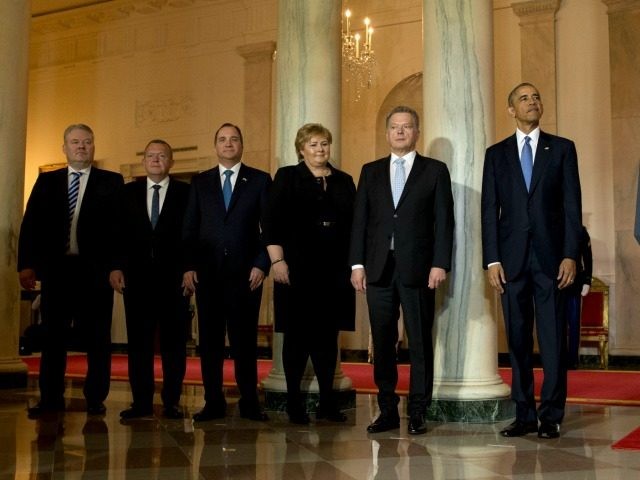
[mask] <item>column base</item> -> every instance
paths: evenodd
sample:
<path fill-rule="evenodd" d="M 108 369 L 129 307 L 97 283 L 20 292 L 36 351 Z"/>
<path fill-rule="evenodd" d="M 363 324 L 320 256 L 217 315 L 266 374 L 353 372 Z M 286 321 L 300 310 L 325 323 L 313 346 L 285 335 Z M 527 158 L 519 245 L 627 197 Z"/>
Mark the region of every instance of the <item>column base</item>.
<path fill-rule="evenodd" d="M 27 384 L 28 373 L 26 364 L 19 359 L 13 358 L 0 360 L 0 389 L 25 388 Z"/>
<path fill-rule="evenodd" d="M 287 395 L 286 391 L 264 390 L 264 408 L 269 411 L 286 411 Z M 352 409 L 356 407 L 356 392 L 354 388 L 349 390 L 343 390 L 335 391 L 335 395 L 336 401 L 340 410 Z M 319 399 L 319 394 L 315 392 L 302 392 L 304 402 L 308 412 L 315 413 Z"/>
<path fill-rule="evenodd" d="M 431 421 L 448 422 L 489 423 L 500 422 L 515 417 L 515 403 L 509 398 L 493 398 L 495 399 L 477 400 L 440 400 L 434 399 L 427 411 L 426 418 Z"/>

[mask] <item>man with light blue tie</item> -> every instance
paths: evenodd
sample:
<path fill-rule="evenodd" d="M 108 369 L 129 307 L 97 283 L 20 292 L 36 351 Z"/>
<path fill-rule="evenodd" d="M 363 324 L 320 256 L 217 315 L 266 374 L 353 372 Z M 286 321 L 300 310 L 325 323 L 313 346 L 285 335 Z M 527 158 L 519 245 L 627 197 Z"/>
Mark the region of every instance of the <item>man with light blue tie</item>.
<path fill-rule="evenodd" d="M 242 164 L 243 138 L 239 127 L 225 122 L 215 134 L 215 147 L 219 165 L 193 177 L 183 230 L 186 264 L 182 282 L 187 292 L 195 293 L 198 312 L 199 347 L 206 405 L 192 417 L 197 422 L 223 418 L 226 414 L 226 402 L 223 390 L 223 373 L 225 342 L 228 333 L 231 355 L 234 360 L 236 382 L 240 392 L 239 409 L 240 417 L 263 422 L 267 417 L 260 407 L 257 392 L 257 328 L 263 280 L 272 265 L 261 237 L 260 223 L 266 208 L 271 179 L 270 174 Z"/>
<path fill-rule="evenodd" d="M 451 266 L 454 222 L 453 201 L 449 171 L 444 163 L 418 154 L 415 149 L 419 134 L 419 117 L 416 111 L 403 105 L 391 110 L 386 119 L 386 138 L 391 150 L 391 155 L 363 165 L 356 196 L 350 250 L 350 260 L 352 267 L 351 283 L 358 292 L 366 292 L 371 326 L 374 360 L 374 377 L 378 390 L 379 415 L 367 428 L 368 433 L 378 433 L 399 428 L 398 396 L 395 391 L 398 377 L 396 363 L 397 325 L 401 306 L 408 340 L 411 364 L 409 393 L 407 409 L 409 418 L 407 429 L 409 434 L 423 434 L 427 431 L 424 416 L 432 398 L 433 376 L 432 330 L 435 304 L 435 289 L 443 283 Z"/>
<path fill-rule="evenodd" d="M 539 91 L 530 83 L 522 83 L 513 89 L 508 96 L 508 111 L 515 120 L 517 129 L 515 134 L 488 148 L 485 157 L 481 198 L 483 267 L 488 270 L 488 282 L 501 296 L 512 370 L 512 397 L 516 405 L 516 417 L 514 422 L 501 431 L 502 436 L 515 437 L 537 432 L 540 438 L 558 438 L 564 414 L 567 387 L 565 289 L 573 283 L 576 276 L 576 262 L 580 255 L 580 242 L 582 231 L 581 210 L 581 193 L 576 150 L 573 141 L 541 131 L 539 121 L 544 111 Z M 544 375 L 540 404 L 537 410 L 534 396 L 533 355 L 533 334 L 534 316 Z"/>

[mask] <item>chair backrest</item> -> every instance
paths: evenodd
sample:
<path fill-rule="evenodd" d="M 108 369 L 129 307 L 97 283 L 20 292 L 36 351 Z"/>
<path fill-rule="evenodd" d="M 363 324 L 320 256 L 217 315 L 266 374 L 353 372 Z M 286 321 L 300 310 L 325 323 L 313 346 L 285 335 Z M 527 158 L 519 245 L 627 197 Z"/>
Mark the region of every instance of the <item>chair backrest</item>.
<path fill-rule="evenodd" d="M 608 331 L 608 312 L 609 308 L 608 304 L 609 288 L 605 283 L 593 276 L 592 285 L 589 294 L 582 298 L 581 327 L 600 327 Z"/>

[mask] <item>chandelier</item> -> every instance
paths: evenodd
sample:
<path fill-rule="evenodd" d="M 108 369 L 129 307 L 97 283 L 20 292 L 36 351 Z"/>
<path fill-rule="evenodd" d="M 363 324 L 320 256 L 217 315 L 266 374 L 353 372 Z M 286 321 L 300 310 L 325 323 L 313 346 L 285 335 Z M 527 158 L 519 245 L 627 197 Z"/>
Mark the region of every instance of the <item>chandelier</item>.
<path fill-rule="evenodd" d="M 354 85 L 355 91 L 355 102 L 360 99 L 363 88 L 369 89 L 373 85 L 374 75 L 375 58 L 372 46 L 372 39 L 373 29 L 367 16 L 364 20 L 364 29 L 363 33 L 364 37 L 359 33 L 355 33 L 351 31 L 350 20 L 352 13 L 348 8 L 344 13 L 345 20 L 342 25 L 342 56 L 343 64 L 348 72 L 346 80 Z"/>

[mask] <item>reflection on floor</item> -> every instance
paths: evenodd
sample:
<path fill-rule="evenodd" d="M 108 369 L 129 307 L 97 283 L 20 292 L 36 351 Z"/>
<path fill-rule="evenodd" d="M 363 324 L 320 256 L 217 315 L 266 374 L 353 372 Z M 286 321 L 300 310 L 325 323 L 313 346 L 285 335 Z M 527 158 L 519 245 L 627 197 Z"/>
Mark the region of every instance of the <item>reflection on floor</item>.
<path fill-rule="evenodd" d="M 0 479 L 171 479 L 288 479 L 486 479 L 631 479 L 640 478 L 640 452 L 612 450 L 610 445 L 640 425 L 640 407 L 568 406 L 561 437 L 556 440 L 539 440 L 535 435 L 514 439 L 503 439 L 498 433 L 503 424 L 429 424 L 428 434 L 420 436 L 408 436 L 405 418 L 398 431 L 368 436 L 365 427 L 376 414 L 375 396 L 358 395 L 356 409 L 349 411 L 347 425 L 319 421 L 303 427 L 289 424 L 284 413 L 270 413 L 270 422 L 259 423 L 239 418 L 235 400 L 230 398 L 227 419 L 193 425 L 190 415 L 202 406 L 202 387 L 187 387 L 182 401 L 188 417 L 184 420 L 167 420 L 160 417 L 161 407 L 156 405 L 156 417 L 121 424 L 119 414 L 131 401 L 127 383 L 114 381 L 107 403 L 107 414 L 102 417 L 87 417 L 79 383 L 68 384 L 66 413 L 36 420 L 27 419 L 26 406 L 37 401 L 35 384 L 26 389 L 0 391 Z"/>

